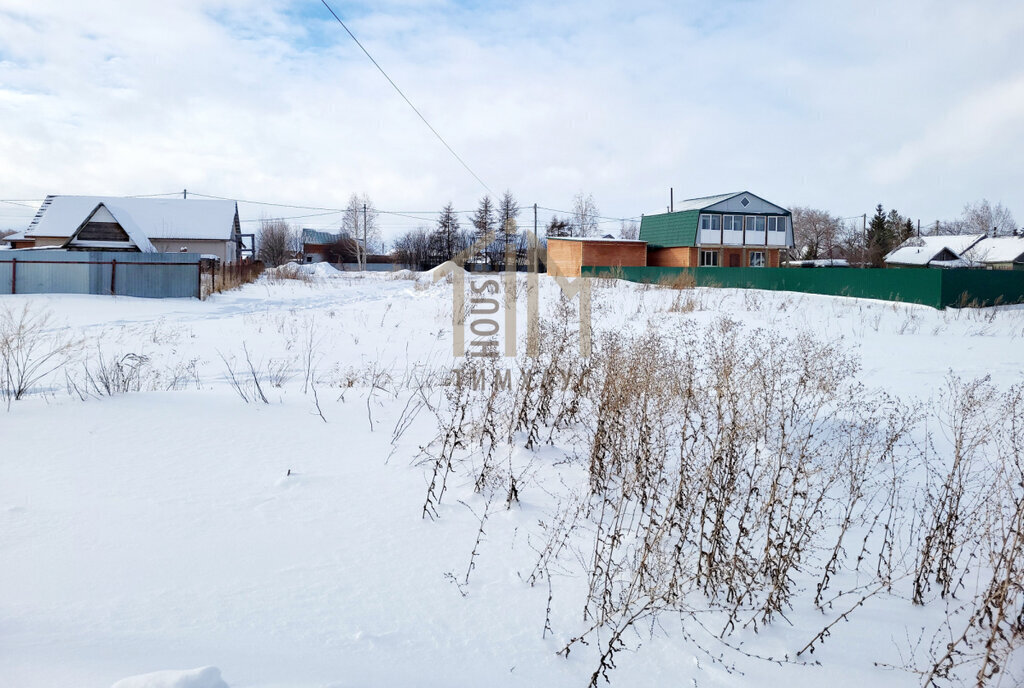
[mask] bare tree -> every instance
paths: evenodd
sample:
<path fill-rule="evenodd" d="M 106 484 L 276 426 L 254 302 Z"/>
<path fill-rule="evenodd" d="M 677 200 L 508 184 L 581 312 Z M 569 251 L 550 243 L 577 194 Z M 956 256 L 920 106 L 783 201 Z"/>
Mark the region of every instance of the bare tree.
<path fill-rule="evenodd" d="M 619 235 L 621 239 L 625 239 L 634 240 L 639 238 L 639 227 L 638 222 L 622 220 L 620 226 Z"/>
<path fill-rule="evenodd" d="M 1011 234 L 1016 228 L 1016 222 L 1011 212 L 999 202 L 991 204 L 986 198 L 976 202 L 965 204 L 961 218 L 961 222 L 966 230 L 964 233 L 979 234 Z"/>
<path fill-rule="evenodd" d="M 574 196 L 572 212 L 570 220 L 570 236 L 579 237 L 588 237 L 598 235 L 598 209 L 591 194 L 584 195 L 581 191 Z"/>
<path fill-rule="evenodd" d="M 357 261 L 361 270 L 365 270 L 366 262 L 366 255 L 371 251 L 379 249 L 381 245 L 381 235 L 377 220 L 377 212 L 370 198 L 365 193 L 361 196 L 352 193 L 342 219 L 342 231 L 355 239 L 357 247 Z"/>
<path fill-rule="evenodd" d="M 299 250 L 299 239 L 288 223 L 280 219 L 263 219 L 260 224 L 258 256 L 261 261 L 268 266 L 275 267 L 292 260 Z"/>
<path fill-rule="evenodd" d="M 411 269 L 422 269 L 428 266 L 430 249 L 430 231 L 425 227 L 420 227 L 409 231 L 399 237 L 395 240 L 392 255 L 397 263 L 408 265 Z"/>
<path fill-rule="evenodd" d="M 792 224 L 793 228 L 796 258 L 811 260 L 822 258 L 836 258 L 839 238 L 843 233 L 843 225 L 841 219 L 824 210 L 800 206 L 792 209 Z"/>

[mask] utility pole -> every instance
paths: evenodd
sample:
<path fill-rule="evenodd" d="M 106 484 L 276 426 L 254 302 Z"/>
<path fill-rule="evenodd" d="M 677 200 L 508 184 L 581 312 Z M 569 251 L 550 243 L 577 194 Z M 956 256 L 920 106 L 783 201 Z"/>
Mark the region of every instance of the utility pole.
<path fill-rule="evenodd" d="M 537 240 L 538 236 L 537 231 L 538 233 L 538 208 L 536 203 L 533 204 L 534 228 L 533 230 L 534 234 L 534 239 Z"/>
<path fill-rule="evenodd" d="M 365 202 L 363 205 L 363 249 L 362 254 L 363 258 L 362 262 L 363 264 L 361 268 L 364 272 L 367 268 L 367 254 L 368 250 L 367 243 L 367 205 Z"/>
<path fill-rule="evenodd" d="M 183 189 L 183 199 L 187 199 L 187 189 Z"/>
<path fill-rule="evenodd" d="M 862 268 L 867 261 L 868 249 L 868 244 L 866 224 L 866 212 L 862 216 L 862 234 L 863 238 L 862 259 Z"/>
<path fill-rule="evenodd" d="M 918 219 L 917 224 L 917 236 L 920 237 L 921 235 L 921 221 L 922 220 Z"/>
<path fill-rule="evenodd" d="M 670 201 L 669 212 L 673 212 L 674 210 L 674 188 L 670 186 Z"/>

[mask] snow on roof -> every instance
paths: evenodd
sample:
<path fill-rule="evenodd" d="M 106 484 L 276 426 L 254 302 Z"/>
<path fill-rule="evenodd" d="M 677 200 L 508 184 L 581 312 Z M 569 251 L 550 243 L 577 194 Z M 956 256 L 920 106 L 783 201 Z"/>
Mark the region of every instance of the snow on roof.
<path fill-rule="evenodd" d="M 22 240 L 25 238 L 25 231 L 21 231 L 10 234 L 0 238 L 0 242 L 8 242 Z"/>
<path fill-rule="evenodd" d="M 1017 261 L 1024 262 L 1024 236 L 1001 236 L 985 238 L 972 248 L 971 253 L 975 261 L 986 263 L 1009 263 Z"/>
<path fill-rule="evenodd" d="M 70 237 L 99 204 L 103 204 L 120 223 L 132 223 L 142 234 L 150 239 L 230 240 L 233 236 L 236 207 L 233 201 L 214 200 L 135 198 L 89 196 L 56 196 L 48 196 L 25 233 L 26 237 Z"/>
<path fill-rule="evenodd" d="M 716 195 L 682 200 L 673 204 L 673 211 L 678 212 L 688 210 L 699 210 L 732 198 L 745 192 L 742 191 Z"/>
<path fill-rule="evenodd" d="M 944 251 L 948 251 L 958 258 L 982 239 L 984 235 L 935 235 L 910 238 L 899 247 L 885 256 L 885 262 L 890 263 L 908 265 L 927 265 L 938 258 Z"/>
<path fill-rule="evenodd" d="M 100 202 L 94 208 L 78 225 L 81 226 L 100 212 L 102 208 L 106 208 L 128 235 L 130 242 L 123 242 L 125 246 L 121 246 L 122 242 L 101 241 L 84 241 L 71 237 L 65 245 L 70 244 L 77 247 L 100 248 L 129 248 L 132 244 L 144 253 L 154 253 L 158 250 L 153 246 L 145 232 L 141 229 L 132 217 L 124 210 L 110 208 L 106 202 Z"/>

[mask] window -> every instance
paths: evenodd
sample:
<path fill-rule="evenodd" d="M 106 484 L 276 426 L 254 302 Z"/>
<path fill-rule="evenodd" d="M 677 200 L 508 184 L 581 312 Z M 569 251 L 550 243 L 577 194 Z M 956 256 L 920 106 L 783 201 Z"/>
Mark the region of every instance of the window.
<path fill-rule="evenodd" d="M 749 267 L 765 267 L 765 253 L 762 251 L 754 251 L 749 253 Z"/>
<path fill-rule="evenodd" d="M 757 216 L 759 217 L 754 218 L 754 227 L 753 231 L 764 233 L 766 226 L 766 218 L 762 216 Z M 748 225 L 748 232 L 750 228 Z"/>
<path fill-rule="evenodd" d="M 786 217 L 773 216 L 767 218 L 768 231 L 786 232 Z"/>
<path fill-rule="evenodd" d="M 715 267 L 719 265 L 719 252 L 714 250 L 700 250 L 700 267 Z"/>
<path fill-rule="evenodd" d="M 717 215 L 705 215 L 700 215 L 700 229 L 703 231 L 711 230 L 712 231 L 719 231 L 720 227 L 720 222 L 721 216 Z"/>
<path fill-rule="evenodd" d="M 725 231 L 742 231 L 742 216 L 734 215 L 723 215 L 723 226 Z"/>

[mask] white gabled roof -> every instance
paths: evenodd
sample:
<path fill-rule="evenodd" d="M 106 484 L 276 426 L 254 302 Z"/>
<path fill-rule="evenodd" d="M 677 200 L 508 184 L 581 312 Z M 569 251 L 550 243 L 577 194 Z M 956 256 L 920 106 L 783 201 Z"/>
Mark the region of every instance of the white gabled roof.
<path fill-rule="evenodd" d="M 697 210 L 707 210 L 711 212 L 765 214 L 789 214 L 789 211 L 782 207 L 772 203 L 748 191 L 742 191 L 681 200 L 673 204 L 672 211 L 679 212 Z"/>
<path fill-rule="evenodd" d="M 673 211 L 678 212 L 688 210 L 699 210 L 729 199 L 734 197 L 744 192 L 733 192 L 724 194 L 681 200 L 673 204 Z"/>
<path fill-rule="evenodd" d="M 131 224 L 148 239 L 216 240 L 229 240 L 233 238 L 236 207 L 234 201 L 210 200 L 138 198 L 49 195 L 25 233 L 26 237 L 70 237 L 88 216 L 102 203 L 128 231 L 127 223 Z"/>
<path fill-rule="evenodd" d="M 1024 236 L 1001 236 L 985 238 L 970 250 L 974 261 L 986 263 L 1010 263 L 1019 260 L 1024 261 Z"/>
<path fill-rule="evenodd" d="M 65 243 L 64 247 L 73 246 L 83 248 L 129 248 L 133 245 L 144 253 L 153 253 L 158 252 L 141 228 L 136 224 L 132 217 L 123 211 L 110 209 L 105 202 L 100 202 L 82 221 Z M 122 227 L 129 237 L 130 242 L 92 241 L 84 241 L 77 239 L 78 231 L 97 215 L 102 217 L 102 221 L 106 221 L 107 214 Z"/>
<path fill-rule="evenodd" d="M 899 247 L 885 256 L 884 260 L 888 263 L 907 265 L 927 265 L 937 259 L 946 249 L 959 258 L 981 240 L 984 235 L 935 235 L 931 236 L 913 237 L 905 242 Z"/>

